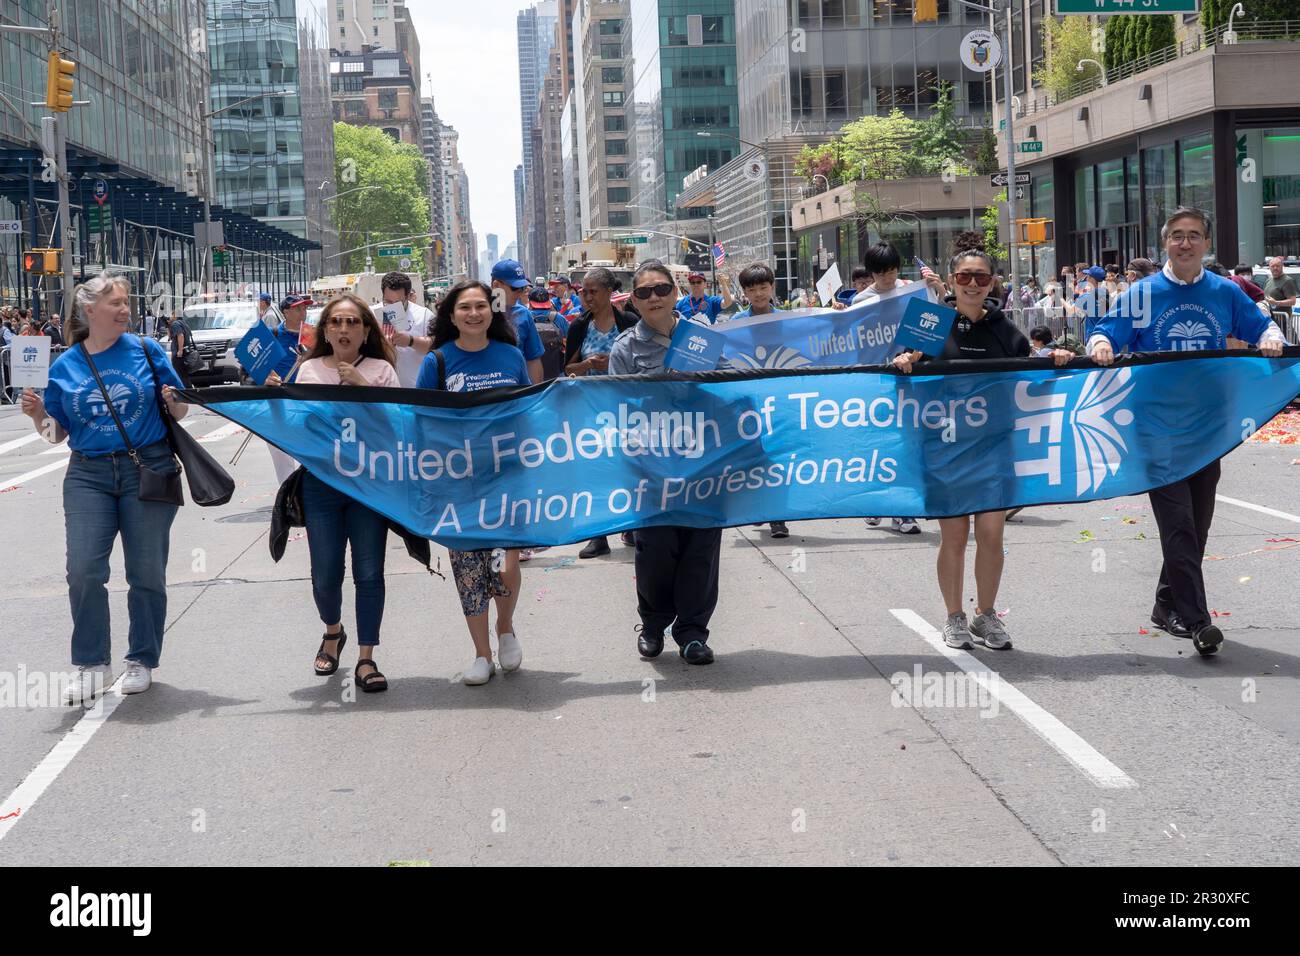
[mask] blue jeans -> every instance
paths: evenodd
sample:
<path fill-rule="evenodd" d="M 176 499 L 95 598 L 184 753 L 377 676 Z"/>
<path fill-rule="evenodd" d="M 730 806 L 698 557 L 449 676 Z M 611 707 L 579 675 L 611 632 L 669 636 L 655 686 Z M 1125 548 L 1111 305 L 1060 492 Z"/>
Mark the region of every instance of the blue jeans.
<path fill-rule="evenodd" d="M 170 530 L 178 509 L 175 505 L 138 500 L 139 469 L 126 454 L 94 458 L 73 451 L 63 487 L 67 550 L 67 576 L 73 625 L 72 664 L 92 666 L 110 664 L 111 640 L 109 601 L 106 585 L 110 577 L 109 559 L 119 533 L 122 539 L 128 592 L 129 635 L 127 659 L 152 668 L 159 666 L 167 606 L 166 579 Z M 157 472 L 171 472 L 176 468 L 166 441 L 138 450 L 143 463 Z"/>
<path fill-rule="evenodd" d="M 345 547 L 351 544 L 353 578 L 356 594 L 357 643 L 361 646 L 378 646 L 385 601 L 384 564 L 388 530 L 387 519 L 357 501 L 327 485 L 308 472 L 304 477 L 302 492 L 310 557 L 313 594 L 322 622 L 328 626 L 341 622 Z"/>

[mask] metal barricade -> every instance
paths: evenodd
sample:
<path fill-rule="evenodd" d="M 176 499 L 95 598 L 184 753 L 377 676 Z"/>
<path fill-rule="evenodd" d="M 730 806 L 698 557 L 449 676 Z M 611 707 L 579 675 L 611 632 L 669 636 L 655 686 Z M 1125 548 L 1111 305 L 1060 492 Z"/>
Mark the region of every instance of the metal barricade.
<path fill-rule="evenodd" d="M 1271 314 L 1274 321 L 1289 344 L 1300 344 L 1300 316 L 1289 310 L 1275 309 Z"/>

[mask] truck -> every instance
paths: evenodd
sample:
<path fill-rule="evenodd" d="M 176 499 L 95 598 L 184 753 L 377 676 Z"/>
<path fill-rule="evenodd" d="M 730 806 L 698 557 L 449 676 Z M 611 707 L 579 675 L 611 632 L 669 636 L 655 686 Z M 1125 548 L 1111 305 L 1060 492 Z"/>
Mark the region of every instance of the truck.
<path fill-rule="evenodd" d="M 334 298 L 345 293 L 355 294 L 368 303 L 378 302 L 382 298 L 381 287 L 382 275 L 375 273 L 352 273 L 319 278 L 312 283 L 310 291 L 313 299 L 317 304 L 324 305 Z"/>

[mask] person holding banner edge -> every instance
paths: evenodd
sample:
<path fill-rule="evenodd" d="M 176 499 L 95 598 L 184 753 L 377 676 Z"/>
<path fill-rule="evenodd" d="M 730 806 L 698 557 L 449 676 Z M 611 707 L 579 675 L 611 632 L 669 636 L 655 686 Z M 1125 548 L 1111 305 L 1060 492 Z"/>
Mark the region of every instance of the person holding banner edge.
<path fill-rule="evenodd" d="M 708 624 L 718 600 L 721 529 L 660 526 L 635 530 L 635 579 L 641 624 L 637 647 L 644 658 L 655 659 L 663 650 L 665 633 L 670 626 L 681 657 L 691 665 L 712 664 L 715 655 L 707 643 L 709 636 Z M 618 336 L 609 355 L 609 371 L 615 375 L 650 375 L 662 373 L 674 330 L 680 321 L 696 321 L 703 325 L 703 319 L 687 319 L 674 310 L 672 273 L 660 261 L 653 259 L 642 264 L 633 276 L 633 294 L 642 317 L 635 327 Z"/>
<path fill-rule="evenodd" d="M 971 637 L 991 650 L 1012 649 L 1011 639 L 997 614 L 995 605 L 1004 563 L 1003 544 L 1006 511 L 1002 510 L 939 519 L 941 540 L 937 560 L 937 579 L 948 612 L 942 635 L 949 648 L 971 649 Z M 944 360 L 963 359 L 986 360 L 1031 356 L 1030 342 L 986 296 L 994 280 L 993 260 L 983 251 L 972 250 L 955 255 L 950 266 L 950 282 L 957 293 L 945 301 L 959 312 L 939 355 L 932 357 Z M 965 555 L 973 518 L 976 542 L 975 573 L 977 589 L 976 616 L 968 624 L 963 602 Z M 892 362 L 902 373 L 910 373 L 913 367 L 932 358 L 916 351 L 904 351 Z M 1050 354 L 1056 367 L 1063 366 L 1075 357 L 1072 352 L 1057 348 Z"/>
<path fill-rule="evenodd" d="M 171 528 L 179 506 L 169 502 L 140 499 L 141 469 L 173 475 L 177 468 L 157 398 L 159 390 L 171 415 L 179 422 L 190 407 L 177 399 L 176 389 L 183 386 L 158 341 L 128 334 L 131 316 L 129 280 L 104 273 L 77 287 L 73 301 L 80 320 L 69 325 L 70 349 L 53 362 L 43 397 L 26 388 L 21 401 L 37 432 L 55 445 L 67 439 L 72 450 L 63 486 L 67 547 L 67 577 L 73 626 L 71 652 L 78 674 L 63 694 L 66 705 L 90 702 L 112 683 L 110 609 L 106 585 L 110 576 L 110 556 L 118 536 L 122 539 L 128 594 L 129 634 L 122 694 L 147 692 L 161 655 L 167 606 L 166 573 Z M 107 412 L 110 395 L 118 415 Z"/>
<path fill-rule="evenodd" d="M 339 492 L 308 471 L 303 476 L 302 497 L 311 566 L 313 596 L 325 630 L 313 667 L 318 677 L 336 674 L 347 635 L 341 621 L 345 554 L 350 545 L 355 593 L 355 609 L 359 657 L 353 672 L 357 685 L 366 693 L 386 692 L 389 684 L 372 659 L 378 645 L 386 597 L 384 573 L 388 520 L 359 501 Z M 355 294 L 345 293 L 332 300 L 321 314 L 315 346 L 298 367 L 296 378 L 298 384 L 401 387 L 395 368 L 395 353 L 369 306 Z M 278 387 L 281 378 L 273 372 L 266 384 Z"/>
<path fill-rule="evenodd" d="M 432 340 L 408 336 L 407 344 L 419 350 L 432 348 L 423 361 L 416 387 L 461 392 L 531 384 L 531 365 L 516 345 L 515 331 L 504 312 L 493 308 L 492 289 L 471 279 L 452 287 L 438 307 Z M 523 651 L 514 630 L 513 618 L 522 581 L 519 550 L 484 549 L 465 552 L 448 549 L 463 612 L 477 656 L 461 677 L 465 686 L 485 685 L 493 675 L 488 608 L 494 601 L 497 611 L 498 662 L 504 672 L 516 671 L 522 665 Z"/>
<path fill-rule="evenodd" d="M 1160 233 L 1168 257 L 1163 269 L 1127 291 L 1095 325 L 1088 340 L 1088 354 L 1097 365 L 1112 366 L 1117 351 L 1127 348 L 1146 351 L 1226 349 L 1228 336 L 1253 343 L 1265 357 L 1280 357 L 1286 340 L 1276 325 L 1256 308 L 1244 291 L 1230 280 L 1206 271 L 1202 261 L 1210 247 L 1211 220 L 1203 210 L 1180 206 L 1165 222 Z M 1215 655 L 1224 638 L 1220 629 L 1213 624 L 1207 605 L 1202 568 L 1221 470 L 1218 459 L 1194 475 L 1148 493 L 1159 531 L 1164 561 L 1156 590 L 1151 622 L 1174 637 L 1190 638 L 1201 656 Z"/>

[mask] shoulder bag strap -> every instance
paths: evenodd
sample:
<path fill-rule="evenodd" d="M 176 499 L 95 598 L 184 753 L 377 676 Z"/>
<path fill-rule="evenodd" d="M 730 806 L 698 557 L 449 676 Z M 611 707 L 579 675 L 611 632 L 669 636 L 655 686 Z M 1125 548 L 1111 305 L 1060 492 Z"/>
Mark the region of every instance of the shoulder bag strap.
<path fill-rule="evenodd" d="M 129 456 L 137 466 L 141 465 L 138 453 L 131 442 L 96 366 L 83 340 L 80 344 L 83 354 L 103 396 L 108 409 L 125 444 Z"/>
<path fill-rule="evenodd" d="M 437 367 L 437 390 L 446 390 L 446 370 L 445 359 L 439 348 L 433 351 Z"/>

